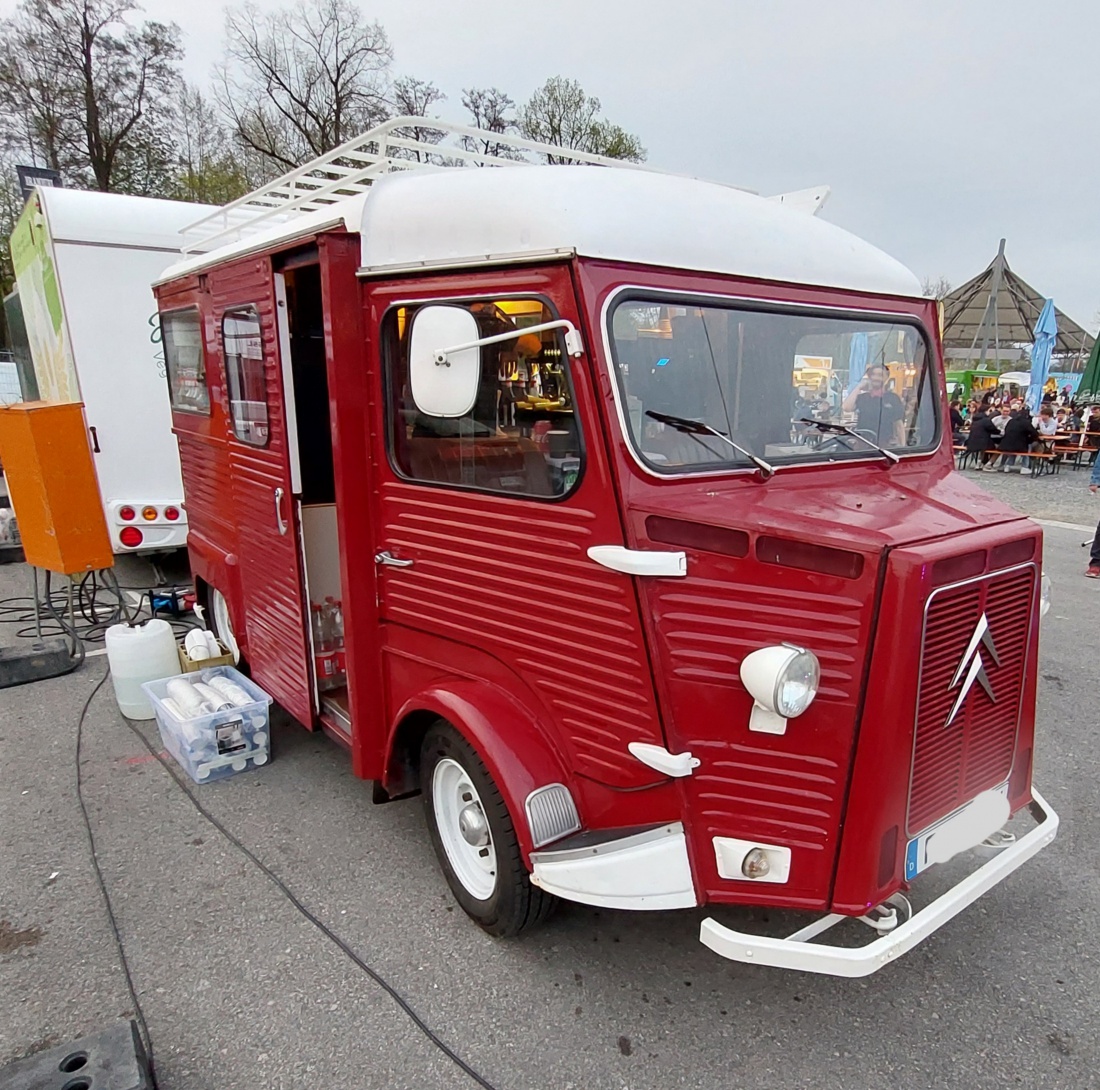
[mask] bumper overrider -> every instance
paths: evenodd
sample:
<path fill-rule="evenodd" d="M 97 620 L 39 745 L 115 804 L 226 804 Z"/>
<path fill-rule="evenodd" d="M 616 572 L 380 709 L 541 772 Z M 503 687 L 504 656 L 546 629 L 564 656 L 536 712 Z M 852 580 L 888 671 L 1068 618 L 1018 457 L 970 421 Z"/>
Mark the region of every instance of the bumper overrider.
<path fill-rule="evenodd" d="M 853 978 L 868 976 L 910 950 L 987 892 L 1055 839 L 1060 818 L 1035 789 L 1028 809 L 1037 824 L 1023 836 L 1000 849 L 997 854 L 926 907 L 910 915 L 904 922 L 897 922 L 897 909 L 909 905 L 902 897 L 893 898 L 878 916 L 859 917 L 880 935 L 862 947 L 835 946 L 812 941 L 834 925 L 852 917 L 834 914 L 821 917 L 784 939 L 741 933 L 707 917 L 700 926 L 700 941 L 720 956 L 739 962 Z"/>

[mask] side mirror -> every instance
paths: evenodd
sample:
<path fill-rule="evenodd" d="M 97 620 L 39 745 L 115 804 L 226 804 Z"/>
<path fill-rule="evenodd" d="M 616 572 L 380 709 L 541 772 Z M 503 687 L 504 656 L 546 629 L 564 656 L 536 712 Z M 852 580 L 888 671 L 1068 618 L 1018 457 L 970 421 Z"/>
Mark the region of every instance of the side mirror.
<path fill-rule="evenodd" d="M 467 309 L 448 305 L 429 305 L 416 312 L 410 332 L 409 363 L 410 391 L 416 408 L 425 415 L 443 418 L 457 418 L 467 415 L 473 408 L 481 380 L 480 349 L 476 344 L 448 352 L 442 363 L 439 358 L 442 349 L 478 341 L 480 334 L 476 319 Z"/>

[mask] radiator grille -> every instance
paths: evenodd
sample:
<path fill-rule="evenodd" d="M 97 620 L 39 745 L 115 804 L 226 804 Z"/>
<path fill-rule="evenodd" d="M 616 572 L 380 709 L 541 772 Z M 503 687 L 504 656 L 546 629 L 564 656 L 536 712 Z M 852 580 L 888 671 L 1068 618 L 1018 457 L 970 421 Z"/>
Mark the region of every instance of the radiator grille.
<path fill-rule="evenodd" d="M 983 791 L 1005 781 L 1010 771 L 1016 742 L 1035 581 L 1035 568 L 1030 566 L 943 588 L 932 593 L 926 607 L 908 819 L 909 835 L 914 835 Z M 980 656 L 992 699 L 976 676 L 953 719 L 952 713 L 976 656 Z M 988 638 L 970 649 L 984 617 L 988 627 Z"/>

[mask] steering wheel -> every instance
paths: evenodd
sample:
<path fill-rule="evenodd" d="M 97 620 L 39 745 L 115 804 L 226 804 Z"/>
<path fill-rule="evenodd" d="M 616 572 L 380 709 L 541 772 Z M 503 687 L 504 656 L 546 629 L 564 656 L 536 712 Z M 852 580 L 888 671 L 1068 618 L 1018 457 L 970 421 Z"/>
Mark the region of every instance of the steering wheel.
<path fill-rule="evenodd" d="M 836 444 L 839 449 L 848 452 L 852 452 L 856 450 L 857 446 L 863 446 L 851 436 L 843 434 L 833 434 L 831 435 L 824 435 L 814 449 L 818 451 L 826 450 L 830 444 Z"/>

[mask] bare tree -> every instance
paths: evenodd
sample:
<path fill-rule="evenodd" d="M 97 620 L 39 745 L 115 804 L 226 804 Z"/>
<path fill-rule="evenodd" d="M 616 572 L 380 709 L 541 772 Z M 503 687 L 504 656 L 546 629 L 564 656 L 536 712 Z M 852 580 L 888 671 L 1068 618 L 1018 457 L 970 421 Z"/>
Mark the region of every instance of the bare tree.
<path fill-rule="evenodd" d="M 643 162 L 647 154 L 638 137 L 600 117 L 601 105 L 598 98 L 587 96 L 577 81 L 556 76 L 549 79 L 521 109 L 518 120 L 521 131 L 529 138 L 569 148 L 635 162 Z M 574 161 L 567 156 L 546 155 L 549 163 L 566 163 Z"/>
<path fill-rule="evenodd" d="M 470 88 L 462 90 L 462 105 L 468 111 L 473 126 L 491 133 L 506 134 L 518 131 L 514 100 L 498 88 Z M 464 148 L 487 155 L 508 158 L 522 158 L 521 154 L 509 145 L 486 138 L 479 140 L 469 137 L 463 137 L 462 142 Z"/>
<path fill-rule="evenodd" d="M 249 172 L 248 155 L 235 148 L 212 103 L 206 99 L 198 88 L 184 85 L 179 98 L 177 131 L 179 164 L 173 195 L 181 199 L 206 203 L 225 204 L 243 195 L 259 183 L 263 164 L 253 162 L 257 177 L 253 178 Z M 259 159 L 253 152 L 252 160 Z"/>
<path fill-rule="evenodd" d="M 396 79 L 393 89 L 393 102 L 397 116 L 409 116 L 427 119 L 433 106 L 446 99 L 446 95 L 431 82 L 408 76 Z M 418 124 L 394 129 L 396 135 L 427 143 L 438 143 L 445 135 L 444 130 Z M 417 150 L 406 153 L 416 161 L 425 161 L 427 153 Z"/>
<path fill-rule="evenodd" d="M 334 148 L 388 116 L 389 71 L 393 53 L 384 30 L 378 22 L 367 23 L 359 9 L 348 0 L 301 0 L 290 8 L 262 13 L 252 2 L 226 11 L 226 55 L 215 76 L 215 96 L 236 141 L 262 155 L 272 175 L 281 173 Z"/>
<path fill-rule="evenodd" d="M 942 300 L 952 291 L 953 286 L 950 280 L 943 274 L 935 278 L 925 277 L 921 283 L 922 296 Z"/>
<path fill-rule="evenodd" d="M 150 21 L 134 26 L 126 19 L 137 7 L 128 0 L 24 0 L 13 16 L 5 20 L 0 31 L 5 58 L 0 67 L 0 93 L 8 147 L 18 146 L 68 175 L 67 180 L 102 190 L 150 191 L 164 179 L 170 147 L 165 135 L 178 82 L 178 65 L 182 55 L 177 26 Z"/>

